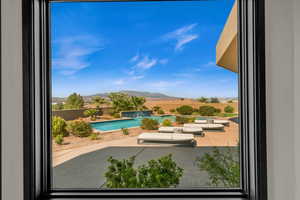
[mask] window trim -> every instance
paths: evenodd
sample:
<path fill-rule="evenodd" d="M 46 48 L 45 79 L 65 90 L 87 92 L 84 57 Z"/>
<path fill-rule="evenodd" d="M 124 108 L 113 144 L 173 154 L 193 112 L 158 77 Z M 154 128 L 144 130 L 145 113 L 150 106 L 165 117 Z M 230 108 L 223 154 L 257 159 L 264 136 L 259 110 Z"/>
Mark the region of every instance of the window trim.
<path fill-rule="evenodd" d="M 50 128 L 50 109 L 51 89 L 49 84 L 51 79 L 50 75 L 49 28 L 49 0 L 23 0 L 23 8 L 23 81 L 24 155 L 24 199 L 54 199 L 59 198 L 70 199 L 79 198 L 83 199 L 98 198 L 147 198 L 161 197 L 176 198 L 200 198 L 204 199 L 221 198 L 267 200 L 266 126 L 265 81 L 265 47 L 264 0 L 238 0 L 239 29 L 238 36 L 239 50 L 239 85 L 240 89 L 239 93 L 240 99 L 239 103 L 241 118 L 240 126 L 244 134 L 241 134 L 242 154 L 241 153 L 242 189 L 173 189 L 119 190 L 106 190 L 97 192 L 93 190 L 75 190 L 69 191 L 63 190 L 49 191 L 47 187 L 51 182 L 50 165 L 51 161 L 50 144 L 51 139 Z M 63 0 L 67 2 L 77 0 Z M 114 0 L 118 1 L 129 1 L 127 0 Z"/>

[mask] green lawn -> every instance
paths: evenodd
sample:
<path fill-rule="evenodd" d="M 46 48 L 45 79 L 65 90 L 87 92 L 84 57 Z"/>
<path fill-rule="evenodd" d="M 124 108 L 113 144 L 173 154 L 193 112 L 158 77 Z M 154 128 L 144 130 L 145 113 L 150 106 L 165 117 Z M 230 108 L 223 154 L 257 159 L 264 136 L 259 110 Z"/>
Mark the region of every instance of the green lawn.
<path fill-rule="evenodd" d="M 236 117 L 239 115 L 236 113 L 219 113 L 218 116 L 223 117 Z"/>

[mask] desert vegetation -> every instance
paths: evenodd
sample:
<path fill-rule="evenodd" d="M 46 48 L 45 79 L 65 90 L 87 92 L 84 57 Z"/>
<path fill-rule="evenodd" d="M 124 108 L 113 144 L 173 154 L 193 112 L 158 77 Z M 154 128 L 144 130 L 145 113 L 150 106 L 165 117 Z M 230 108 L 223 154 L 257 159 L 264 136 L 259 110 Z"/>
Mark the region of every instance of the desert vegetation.
<path fill-rule="evenodd" d="M 159 122 L 156 120 L 148 118 L 144 118 L 141 123 L 141 127 L 142 129 L 151 130 L 157 130 L 159 126 Z"/>
<path fill-rule="evenodd" d="M 213 152 L 209 153 L 205 153 L 205 155 L 200 158 L 197 158 L 196 162 L 198 167 L 201 171 L 206 171 L 209 176 L 209 180 L 208 185 L 219 187 L 225 187 L 236 188 L 240 186 L 240 173 L 239 152 L 239 148 L 223 150 L 216 148 Z"/>
<path fill-rule="evenodd" d="M 164 156 L 156 160 L 151 160 L 147 162 L 148 163 L 134 168 L 135 160 L 135 156 L 128 159 L 118 160 L 111 157 L 107 160 L 110 164 L 106 173 L 105 172 L 106 182 L 105 186 L 108 188 L 165 188 L 174 187 L 179 184 L 181 178 L 183 174 L 183 169 L 179 167 L 173 159 L 171 153 L 170 155 Z"/>

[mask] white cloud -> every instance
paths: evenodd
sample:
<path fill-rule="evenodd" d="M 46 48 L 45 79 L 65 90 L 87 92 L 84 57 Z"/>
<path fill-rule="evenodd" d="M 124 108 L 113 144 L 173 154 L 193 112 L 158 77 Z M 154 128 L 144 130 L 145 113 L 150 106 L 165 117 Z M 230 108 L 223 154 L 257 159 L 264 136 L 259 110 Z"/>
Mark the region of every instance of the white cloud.
<path fill-rule="evenodd" d="M 192 41 L 193 40 L 197 39 L 198 37 L 198 35 L 188 35 L 184 36 L 179 39 L 178 39 L 177 43 L 175 47 L 175 50 L 182 50 L 184 45 Z"/>
<path fill-rule="evenodd" d="M 62 75 L 71 75 L 89 66 L 90 63 L 87 57 L 103 49 L 104 47 L 103 43 L 99 40 L 91 36 L 73 36 L 75 37 L 70 37 L 63 39 L 55 40 L 53 43 L 54 52 L 53 53 L 52 65 L 54 69 L 59 71 Z"/>
<path fill-rule="evenodd" d="M 176 51 L 181 50 L 185 47 L 183 46 L 198 38 L 198 34 L 193 34 L 189 33 L 198 25 L 196 24 L 190 24 L 175 30 L 163 36 L 163 39 L 167 41 L 174 40 L 176 41 L 175 50 Z"/>
<path fill-rule="evenodd" d="M 138 68 L 145 69 L 149 69 L 157 64 L 157 59 L 155 58 L 149 58 L 148 56 L 144 56 L 143 58 L 139 60 L 135 66 Z"/>
<path fill-rule="evenodd" d="M 139 58 L 139 54 L 137 54 L 131 58 L 130 61 L 131 62 L 136 62 Z"/>
<path fill-rule="evenodd" d="M 167 64 L 169 60 L 165 58 L 160 59 L 158 58 L 152 57 L 146 54 L 140 54 L 138 53 L 129 60 L 129 62 L 133 63 L 133 64 L 125 73 L 129 75 L 129 77 L 128 78 L 132 80 L 138 80 L 144 78 L 144 75 L 146 71 L 157 65 L 163 65 Z"/>

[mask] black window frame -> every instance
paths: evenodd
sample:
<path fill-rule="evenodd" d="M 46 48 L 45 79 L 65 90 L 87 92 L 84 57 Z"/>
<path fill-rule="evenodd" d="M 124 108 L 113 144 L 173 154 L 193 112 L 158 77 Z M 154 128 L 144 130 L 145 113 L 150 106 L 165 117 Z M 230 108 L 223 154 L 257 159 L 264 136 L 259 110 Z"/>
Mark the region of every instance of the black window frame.
<path fill-rule="evenodd" d="M 144 199 L 155 198 L 180 198 L 185 199 L 189 198 L 206 199 L 240 199 L 267 200 L 267 170 L 266 147 L 266 137 L 265 58 L 265 0 L 238 0 L 238 27 L 239 83 L 240 131 L 241 153 L 242 185 L 240 189 L 222 189 L 206 188 L 192 189 L 170 189 L 122 190 L 105 190 L 101 191 L 89 190 L 61 190 L 51 191 L 48 187 L 51 182 L 50 177 L 51 158 L 50 145 L 51 140 L 50 127 L 50 120 L 51 114 L 50 109 L 51 96 L 50 57 L 49 4 L 49 0 L 23 0 L 22 12 L 23 46 L 23 89 L 24 167 L 24 200 L 45 199 L 100 199 L 113 198 L 117 199 L 134 198 Z M 104 1 L 116 1 L 121 2 L 130 0 L 101 0 Z M 70 2 L 80 0 L 63 0 Z"/>

